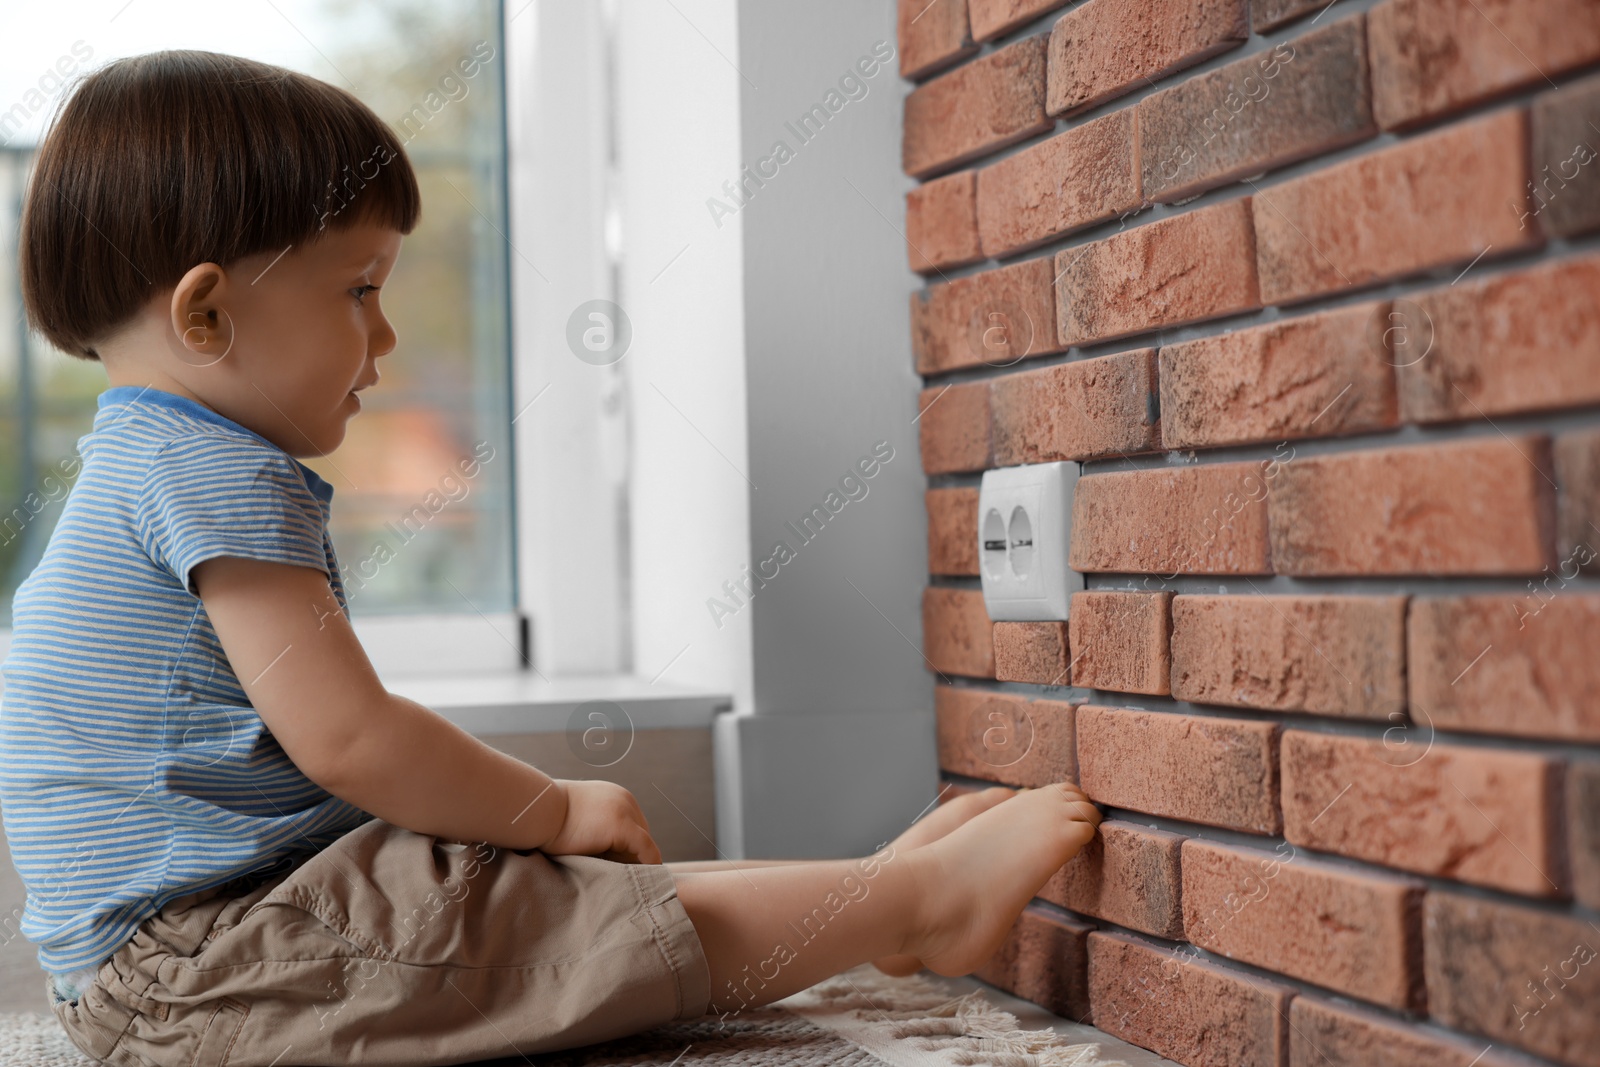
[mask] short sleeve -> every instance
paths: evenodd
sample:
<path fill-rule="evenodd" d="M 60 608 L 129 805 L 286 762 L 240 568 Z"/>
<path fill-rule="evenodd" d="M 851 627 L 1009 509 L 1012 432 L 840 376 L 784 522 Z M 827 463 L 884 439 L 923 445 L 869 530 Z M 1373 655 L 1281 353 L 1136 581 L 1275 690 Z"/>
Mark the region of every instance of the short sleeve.
<path fill-rule="evenodd" d="M 292 456 L 268 444 L 217 434 L 198 434 L 167 441 L 153 456 L 140 491 L 135 521 L 139 538 L 151 560 L 171 573 L 184 589 L 192 593 L 191 570 L 197 563 L 219 556 L 234 556 L 313 567 L 332 577 L 324 544 L 325 520 L 321 502 L 310 490 Z"/>

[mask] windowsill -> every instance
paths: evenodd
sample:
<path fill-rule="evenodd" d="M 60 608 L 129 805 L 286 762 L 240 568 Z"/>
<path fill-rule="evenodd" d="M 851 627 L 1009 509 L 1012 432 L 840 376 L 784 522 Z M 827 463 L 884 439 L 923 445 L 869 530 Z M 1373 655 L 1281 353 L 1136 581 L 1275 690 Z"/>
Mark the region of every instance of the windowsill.
<path fill-rule="evenodd" d="M 477 736 L 563 732 L 576 727 L 585 729 L 599 722 L 587 716 L 591 709 L 606 714 L 608 723 L 619 707 L 634 729 L 709 728 L 716 713 L 731 708 L 731 696 L 711 690 L 623 675 L 544 678 L 530 671 L 507 670 L 457 674 L 402 675 L 383 679 L 389 691 L 424 705 Z M 580 706 L 592 702 L 605 703 L 579 714 Z"/>
<path fill-rule="evenodd" d="M 609 675 L 563 677 L 547 680 L 530 671 L 486 670 L 468 674 L 412 674 L 382 677 L 387 689 L 432 709 L 476 736 L 562 732 L 572 727 L 575 709 L 590 701 L 603 701 L 621 708 L 636 729 L 709 728 L 716 713 L 732 708 L 732 698 L 726 693 L 663 681 L 651 682 L 635 676 Z M 0 660 L 4 657 L 8 631 L 0 631 Z M 578 720 L 585 728 L 595 722 L 586 718 Z M 4 684 L 0 680 L 0 702 L 4 696 Z"/>

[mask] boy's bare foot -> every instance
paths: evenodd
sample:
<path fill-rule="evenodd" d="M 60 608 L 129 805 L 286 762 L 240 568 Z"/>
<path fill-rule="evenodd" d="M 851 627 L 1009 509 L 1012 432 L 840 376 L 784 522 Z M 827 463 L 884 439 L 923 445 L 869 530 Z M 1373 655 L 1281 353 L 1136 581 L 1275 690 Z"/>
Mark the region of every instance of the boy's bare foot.
<path fill-rule="evenodd" d="M 937 805 L 913 823 L 891 842 L 898 850 L 920 847 L 946 835 L 957 827 L 964 824 L 980 813 L 1018 794 L 1017 788 L 997 785 L 979 790 L 963 793 Z"/>
<path fill-rule="evenodd" d="M 906 941 L 905 952 L 936 973 L 947 976 L 965 976 L 983 965 L 997 950 L 1025 906 L 1052 875 L 1094 837 L 1101 815 L 1077 787 L 1064 782 L 1018 792 L 1010 801 L 982 813 L 938 839 L 908 853 L 907 858 L 925 868 L 918 880 L 928 888 L 915 934 Z"/>
<path fill-rule="evenodd" d="M 1016 794 L 1016 789 L 1004 786 L 995 786 L 960 795 L 939 805 L 917 820 L 891 843 L 897 853 L 922 846 L 940 838 L 971 819 Z M 883 956 L 872 962 L 880 971 L 891 976 L 900 977 L 914 973 L 923 967 L 919 959 L 909 955 Z"/>

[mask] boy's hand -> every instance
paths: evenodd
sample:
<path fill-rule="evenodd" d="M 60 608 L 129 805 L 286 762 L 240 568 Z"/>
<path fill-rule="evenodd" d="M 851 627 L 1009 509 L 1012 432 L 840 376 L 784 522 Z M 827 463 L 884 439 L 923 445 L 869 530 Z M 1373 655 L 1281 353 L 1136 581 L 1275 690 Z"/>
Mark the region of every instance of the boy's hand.
<path fill-rule="evenodd" d="M 661 854 L 649 831 L 648 824 L 635 797 L 628 789 L 609 781 L 560 779 L 567 796 L 567 811 L 564 824 L 554 838 L 538 848 L 548 855 L 591 855 L 626 863 L 661 864 Z"/>

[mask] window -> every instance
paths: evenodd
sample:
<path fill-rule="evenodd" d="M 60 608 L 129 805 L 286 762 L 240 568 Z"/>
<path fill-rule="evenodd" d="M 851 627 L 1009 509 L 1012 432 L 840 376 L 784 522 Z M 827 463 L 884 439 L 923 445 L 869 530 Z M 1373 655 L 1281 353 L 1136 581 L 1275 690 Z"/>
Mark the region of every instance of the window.
<path fill-rule="evenodd" d="M 0 627 L 8 627 L 14 590 L 40 558 L 68 489 L 78 437 L 88 432 L 105 375 L 98 365 L 62 354 L 26 330 L 15 273 L 17 218 L 33 148 L 74 77 L 117 57 L 168 48 L 198 48 L 237 54 L 296 69 L 352 91 L 397 131 L 418 174 L 425 208 L 384 291 L 384 305 L 401 341 L 382 364 L 383 379 L 333 455 L 305 461 L 335 487 L 332 535 L 343 569 L 352 615 L 381 673 L 516 665 L 527 640 L 518 624 L 514 543 L 508 215 L 506 177 L 504 12 L 498 0 L 275 0 L 274 4 L 224 7 L 192 0 L 134 0 L 90 23 L 73 7 L 34 6 L 8 15 L 10 42 L 0 48 L 0 234 L 6 254 L 0 268 Z M 461 459 L 478 460 L 475 476 L 462 476 Z"/>

